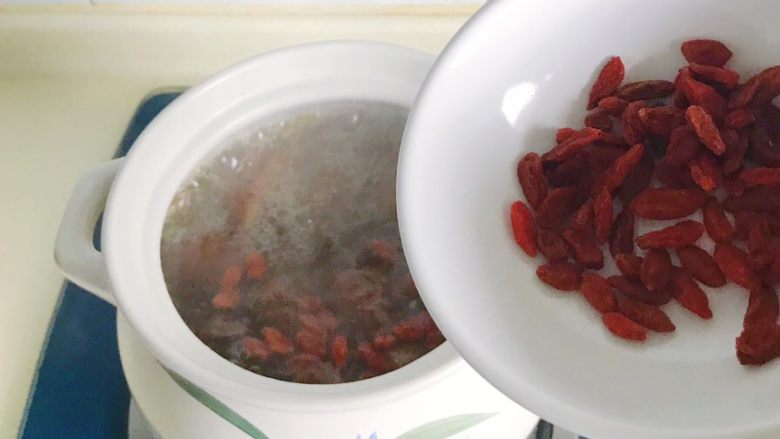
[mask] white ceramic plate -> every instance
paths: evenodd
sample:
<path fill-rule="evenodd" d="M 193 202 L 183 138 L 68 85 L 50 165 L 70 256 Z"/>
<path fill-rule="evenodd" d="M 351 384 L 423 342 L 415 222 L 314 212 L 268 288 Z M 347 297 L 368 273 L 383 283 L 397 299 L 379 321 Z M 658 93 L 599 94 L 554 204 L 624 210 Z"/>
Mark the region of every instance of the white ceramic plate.
<path fill-rule="evenodd" d="M 598 317 L 579 296 L 552 291 L 537 280 L 534 271 L 542 259 L 529 260 L 513 242 L 508 221 L 509 204 L 522 196 L 514 173 L 517 160 L 526 152 L 548 150 L 557 127 L 582 125 L 588 87 L 608 56 L 621 55 L 627 67 L 627 80 L 672 78 L 684 61 L 679 52 L 680 42 L 695 37 L 713 37 L 727 42 L 736 55 L 730 64 L 745 76 L 780 61 L 780 28 L 775 21 L 780 14 L 780 3 L 771 0 L 743 2 L 699 0 L 681 1 L 565 0 L 493 0 L 465 26 L 444 51 L 427 80 L 408 123 L 399 170 L 399 213 L 404 247 L 424 300 L 449 340 L 481 374 L 516 401 L 554 423 L 596 438 L 778 437 L 780 421 L 780 361 L 758 368 L 744 368 L 735 360 L 734 343 L 746 305 L 746 294 L 733 286 L 708 291 L 715 317 L 705 322 L 672 303 L 665 308 L 679 329 L 671 335 L 653 334 L 648 343 L 633 346 L 607 334 Z"/>

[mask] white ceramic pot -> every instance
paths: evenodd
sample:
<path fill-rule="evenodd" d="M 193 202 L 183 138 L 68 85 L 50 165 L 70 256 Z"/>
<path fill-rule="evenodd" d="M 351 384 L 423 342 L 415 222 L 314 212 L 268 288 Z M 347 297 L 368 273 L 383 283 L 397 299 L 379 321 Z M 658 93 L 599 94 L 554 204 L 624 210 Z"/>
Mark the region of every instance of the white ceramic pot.
<path fill-rule="evenodd" d="M 449 433 L 509 409 L 517 412 L 518 422 L 533 423 L 534 417 L 507 400 L 466 365 L 448 342 L 401 369 L 364 381 L 331 385 L 307 385 L 279 381 L 254 374 L 223 359 L 195 337 L 179 316 L 167 292 L 160 263 L 160 236 L 168 205 L 184 178 L 223 140 L 253 121 L 302 105 L 331 101 L 360 100 L 387 102 L 409 107 L 432 63 L 432 56 L 412 50 L 380 44 L 347 42 L 308 45 L 277 51 L 241 63 L 189 90 L 162 112 L 139 137 L 127 158 L 106 163 L 85 176 L 77 185 L 64 216 L 55 247 L 56 260 L 69 279 L 107 300 L 115 303 L 161 364 L 201 390 L 210 394 L 271 438 L 324 438 L 397 437 L 433 421 L 432 428 L 424 438 L 449 437 Z M 92 246 L 93 225 L 105 205 L 102 230 L 102 254 Z"/>

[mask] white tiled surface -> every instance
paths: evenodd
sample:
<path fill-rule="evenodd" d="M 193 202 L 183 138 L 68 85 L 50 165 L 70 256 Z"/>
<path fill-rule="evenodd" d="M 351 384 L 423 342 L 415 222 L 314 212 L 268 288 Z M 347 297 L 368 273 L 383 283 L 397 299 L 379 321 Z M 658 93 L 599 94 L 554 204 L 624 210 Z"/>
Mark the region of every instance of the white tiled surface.
<path fill-rule="evenodd" d="M 91 167 L 111 157 L 136 106 L 149 91 L 158 87 L 193 84 L 214 72 L 247 57 L 273 48 L 325 39 L 357 39 L 393 42 L 437 53 L 475 8 L 461 6 L 418 11 L 414 16 L 403 10 L 363 9 L 357 14 L 344 9 L 319 8 L 316 12 L 235 11 L 223 12 L 212 8 L 207 12 L 182 9 L 161 11 L 65 6 L 56 8 L 8 8 L 0 14 L 0 199 L 5 207 L 0 219 L 0 278 L 4 279 L 0 310 L 0 438 L 15 437 L 43 338 L 63 280 L 52 259 L 52 244 L 64 205 L 77 178 Z"/>

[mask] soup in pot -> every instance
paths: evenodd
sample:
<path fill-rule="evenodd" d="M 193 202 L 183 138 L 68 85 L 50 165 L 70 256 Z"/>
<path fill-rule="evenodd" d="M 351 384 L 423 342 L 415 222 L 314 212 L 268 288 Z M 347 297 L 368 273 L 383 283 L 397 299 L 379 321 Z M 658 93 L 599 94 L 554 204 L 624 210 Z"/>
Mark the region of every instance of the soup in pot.
<path fill-rule="evenodd" d="M 323 104 L 299 109 L 283 118 L 256 124 L 232 137 L 217 154 L 205 160 L 178 190 L 169 208 L 162 235 L 161 254 L 163 272 L 170 296 L 181 318 L 199 339 L 222 357 L 246 369 L 271 378 L 302 383 L 339 383 L 365 379 L 400 368 L 440 345 L 444 339 L 424 307 L 411 278 L 402 251 L 396 216 L 395 191 L 396 162 L 408 109 L 385 103 L 353 101 Z"/>

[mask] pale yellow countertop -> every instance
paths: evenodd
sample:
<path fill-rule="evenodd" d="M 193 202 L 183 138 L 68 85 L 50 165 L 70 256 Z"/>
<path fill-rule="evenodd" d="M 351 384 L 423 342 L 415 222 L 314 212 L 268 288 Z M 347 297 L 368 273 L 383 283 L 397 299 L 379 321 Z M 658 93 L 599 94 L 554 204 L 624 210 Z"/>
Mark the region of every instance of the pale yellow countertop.
<path fill-rule="evenodd" d="M 143 97 L 155 88 L 192 84 L 244 58 L 277 47 L 328 39 L 354 39 L 384 41 L 416 47 L 436 53 L 476 9 L 476 6 L 292 8 L 264 7 L 221 9 L 206 6 L 193 10 L 169 8 L 155 10 L 111 7 L 0 8 L 0 200 L 5 207 L 0 222 L 0 277 L 3 281 L 0 310 L 0 438 L 15 437 L 43 339 L 64 279 L 52 259 L 53 240 L 65 205 L 75 181 L 91 167 L 112 157 L 132 113 Z"/>

